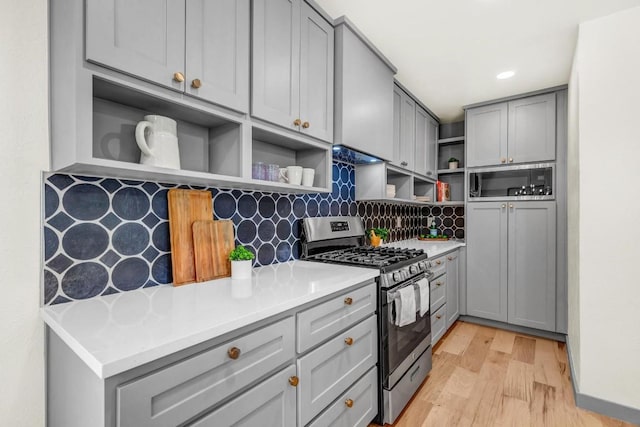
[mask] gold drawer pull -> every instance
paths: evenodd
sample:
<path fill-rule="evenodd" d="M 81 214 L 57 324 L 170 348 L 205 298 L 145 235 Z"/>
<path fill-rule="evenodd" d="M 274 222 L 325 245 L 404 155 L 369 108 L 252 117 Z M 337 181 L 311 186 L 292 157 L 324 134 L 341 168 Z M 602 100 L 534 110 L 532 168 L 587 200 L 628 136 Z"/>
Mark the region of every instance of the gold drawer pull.
<path fill-rule="evenodd" d="M 201 87 L 201 81 L 198 79 L 194 79 L 191 84 L 191 87 L 195 89 L 197 89 Z"/>
<path fill-rule="evenodd" d="M 301 121 L 300 119 L 295 119 L 293 123 L 295 127 L 296 126 L 300 126 L 302 122 Z"/>
<path fill-rule="evenodd" d="M 345 404 L 348 408 L 352 408 L 354 403 L 355 402 L 351 399 L 347 399 L 345 402 Z"/>
<path fill-rule="evenodd" d="M 513 158 L 509 158 L 509 163 L 513 163 L 514 162 Z"/>
<path fill-rule="evenodd" d="M 347 297 L 344 299 L 344 303 L 347 305 L 351 305 L 353 302 L 352 298 L 351 297 Z"/>
<path fill-rule="evenodd" d="M 449 256 L 446 258 L 450 261 L 454 258 L 450 256 Z"/>
<path fill-rule="evenodd" d="M 506 161 L 506 159 L 505 158 L 501 158 L 501 163 L 505 163 Z"/>
<path fill-rule="evenodd" d="M 438 314 L 437 316 L 436 314 L 436 319 L 439 319 L 437 320 L 441 319 L 442 315 Z"/>
<path fill-rule="evenodd" d="M 235 347 L 231 347 L 230 349 L 229 347 L 228 354 L 229 358 L 233 359 L 234 360 L 238 359 L 241 353 L 241 351 L 239 348 Z"/>
<path fill-rule="evenodd" d="M 185 78 L 183 73 L 179 72 L 175 72 L 177 73 L 174 73 L 173 78 L 174 81 L 180 83 L 184 82 Z"/>
<path fill-rule="evenodd" d="M 296 376 L 292 376 L 289 378 L 289 382 L 291 386 L 296 387 L 299 383 L 299 378 Z"/>
<path fill-rule="evenodd" d="M 440 286 L 443 284 L 440 282 L 436 282 L 436 286 Z"/>
<path fill-rule="evenodd" d="M 441 260 L 437 260 L 436 263 L 438 265 L 439 265 L 443 262 Z"/>
<path fill-rule="evenodd" d="M 302 124 L 302 126 L 305 130 L 306 129 L 310 127 L 310 123 L 306 121 Z"/>
<path fill-rule="evenodd" d="M 353 338 L 349 337 L 344 340 L 344 341 L 347 345 L 351 346 L 352 345 L 354 341 Z"/>

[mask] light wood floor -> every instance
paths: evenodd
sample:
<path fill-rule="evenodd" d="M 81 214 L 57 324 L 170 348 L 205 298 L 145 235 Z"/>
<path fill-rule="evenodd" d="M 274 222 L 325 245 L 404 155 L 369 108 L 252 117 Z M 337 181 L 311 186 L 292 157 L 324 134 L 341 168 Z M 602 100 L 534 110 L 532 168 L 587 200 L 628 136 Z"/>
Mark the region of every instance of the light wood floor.
<path fill-rule="evenodd" d="M 633 425 L 577 408 L 574 401 L 565 344 L 553 341 L 458 321 L 437 345 L 433 353 L 433 368 L 428 378 L 396 422 L 393 427 L 504 426 L 544 426 L 625 427 Z"/>

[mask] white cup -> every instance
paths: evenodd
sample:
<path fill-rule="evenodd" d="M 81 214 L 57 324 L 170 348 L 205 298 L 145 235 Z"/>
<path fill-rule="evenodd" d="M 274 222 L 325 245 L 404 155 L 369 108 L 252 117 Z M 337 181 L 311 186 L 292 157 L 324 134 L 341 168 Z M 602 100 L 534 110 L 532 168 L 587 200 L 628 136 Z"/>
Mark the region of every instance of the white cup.
<path fill-rule="evenodd" d="M 300 185 L 302 182 L 302 178 L 303 168 L 300 166 L 288 166 L 287 169 L 287 179 L 289 184 L 296 185 Z"/>
<path fill-rule="evenodd" d="M 279 171 L 279 182 L 281 183 L 285 183 L 288 181 L 287 178 L 287 168 L 280 168 Z"/>
<path fill-rule="evenodd" d="M 302 172 L 302 185 L 305 186 L 312 187 L 314 183 L 314 180 L 315 170 L 310 168 L 304 168 Z"/>

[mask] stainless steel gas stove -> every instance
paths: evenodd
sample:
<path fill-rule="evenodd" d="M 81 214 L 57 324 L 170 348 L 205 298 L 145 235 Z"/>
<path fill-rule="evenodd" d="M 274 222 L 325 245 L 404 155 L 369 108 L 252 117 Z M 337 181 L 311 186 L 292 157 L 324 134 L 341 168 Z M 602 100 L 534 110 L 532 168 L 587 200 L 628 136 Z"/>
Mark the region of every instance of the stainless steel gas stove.
<path fill-rule="evenodd" d="M 380 271 L 378 301 L 379 385 L 379 412 L 376 423 L 393 423 L 404 407 L 431 370 L 431 328 L 429 311 L 421 316 L 416 312 L 416 322 L 400 327 L 395 324 L 396 310 L 396 298 L 400 289 L 413 286 L 418 299 L 417 282 L 431 275 L 426 253 L 422 250 L 367 246 L 364 227 L 360 218 L 356 217 L 303 218 L 302 258 L 309 261 L 351 265 L 368 268 L 375 268 Z"/>

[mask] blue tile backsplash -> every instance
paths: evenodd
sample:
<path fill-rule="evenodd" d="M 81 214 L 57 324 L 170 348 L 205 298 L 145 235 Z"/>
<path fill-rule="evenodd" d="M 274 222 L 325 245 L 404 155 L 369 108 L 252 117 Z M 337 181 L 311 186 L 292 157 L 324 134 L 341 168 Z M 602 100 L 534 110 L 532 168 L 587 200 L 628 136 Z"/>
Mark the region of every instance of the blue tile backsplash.
<path fill-rule="evenodd" d="M 159 183 L 59 174 L 46 177 L 44 184 L 44 304 L 55 304 L 172 282 L 168 217 L 167 192 L 169 188 L 202 188 Z M 304 217 L 350 215 L 356 215 L 354 167 L 350 164 L 336 161 L 333 165 L 332 193 L 297 195 L 208 188 L 213 197 L 213 211 L 216 219 L 231 219 L 234 224 L 237 244 L 245 245 L 256 254 L 255 266 L 298 259 L 300 254 L 300 219 Z"/>
<path fill-rule="evenodd" d="M 167 194 L 170 188 L 202 188 L 160 183 L 60 174 L 47 176 L 44 183 L 44 305 L 57 304 L 146 287 L 172 283 Z M 256 254 L 255 266 L 259 266 L 300 258 L 301 217 L 360 215 L 366 227 L 386 227 L 390 229 L 390 242 L 411 238 L 426 230 L 426 216 L 433 215 L 442 234 L 464 239 L 464 208 L 408 205 L 368 201 L 355 203 L 355 170 L 350 161 L 337 157 L 333 164 L 331 193 L 297 195 L 211 188 L 205 189 L 212 193 L 214 217 L 218 219 L 231 219 L 234 224 L 237 244 L 243 244 Z"/>

